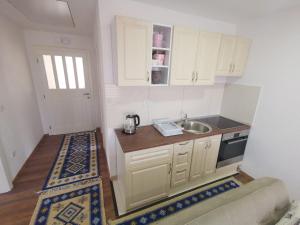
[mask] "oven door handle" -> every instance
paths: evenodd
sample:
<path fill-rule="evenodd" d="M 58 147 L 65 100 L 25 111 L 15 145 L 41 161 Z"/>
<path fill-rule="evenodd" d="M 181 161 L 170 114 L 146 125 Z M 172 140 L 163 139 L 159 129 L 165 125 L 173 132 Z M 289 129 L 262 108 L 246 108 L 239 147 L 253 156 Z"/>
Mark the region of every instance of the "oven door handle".
<path fill-rule="evenodd" d="M 229 141 L 226 143 L 230 145 L 231 144 L 239 143 L 245 141 L 247 141 L 248 138 L 245 138 L 241 139 L 233 141 Z"/>

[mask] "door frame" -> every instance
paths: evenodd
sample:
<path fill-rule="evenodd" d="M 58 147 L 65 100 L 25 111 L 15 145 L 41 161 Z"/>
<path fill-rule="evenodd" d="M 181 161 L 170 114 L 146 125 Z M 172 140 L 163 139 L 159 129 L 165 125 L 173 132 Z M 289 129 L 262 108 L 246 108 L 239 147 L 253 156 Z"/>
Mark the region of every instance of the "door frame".
<path fill-rule="evenodd" d="M 36 89 L 36 94 L 40 111 L 41 120 L 43 128 L 44 134 L 51 134 L 50 124 L 51 119 L 47 109 L 48 106 L 46 100 L 46 96 L 45 94 L 48 88 L 46 77 L 45 69 L 44 68 L 42 54 L 53 54 L 55 51 L 58 54 L 64 54 L 69 53 L 73 54 L 78 54 L 78 56 L 86 57 L 86 64 L 85 69 L 89 76 L 85 76 L 86 78 L 86 83 L 88 83 L 89 88 L 92 98 L 92 102 L 96 100 L 95 97 L 96 97 L 95 92 L 93 86 L 93 75 L 92 73 L 90 51 L 86 49 L 72 48 L 68 48 L 52 46 L 32 46 L 32 61 L 33 75 L 33 79 Z M 93 114 L 94 110 L 93 106 L 93 102 L 91 108 L 91 117 L 93 123 L 94 121 Z"/>

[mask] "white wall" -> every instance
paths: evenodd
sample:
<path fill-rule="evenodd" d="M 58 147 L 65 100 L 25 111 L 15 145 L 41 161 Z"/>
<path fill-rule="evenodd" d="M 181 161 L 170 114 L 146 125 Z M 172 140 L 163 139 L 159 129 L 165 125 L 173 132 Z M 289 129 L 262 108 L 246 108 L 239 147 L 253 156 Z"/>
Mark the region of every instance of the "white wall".
<path fill-rule="evenodd" d="M 300 168 L 300 146 L 299 142 L 300 130 L 300 68 L 300 29 L 299 25 L 300 17 L 300 8 L 295 8 L 288 11 L 279 13 L 263 18 L 243 23 L 239 27 L 239 33 L 253 38 L 253 44 L 245 76 L 236 82 L 246 84 L 262 86 L 263 87 L 257 111 L 246 152 L 245 161 L 242 168 L 256 177 L 267 176 L 273 176 L 283 179 L 289 188 L 292 198 L 296 199 L 300 199 L 300 178 L 299 174 Z"/>
<path fill-rule="evenodd" d="M 4 149 L 1 142 L 1 138 L 0 140 L 0 182 L 0 193 L 2 193 L 7 192 L 11 190 L 13 185 L 12 182 L 12 178 L 9 167 L 8 168 L 7 158 L 5 154 Z"/>
<path fill-rule="evenodd" d="M 67 34 L 47 32 L 30 30 L 25 30 L 25 38 L 28 55 L 30 62 L 32 73 L 34 78 L 34 82 L 37 92 L 37 96 L 40 110 L 40 114 L 42 119 L 44 133 L 49 133 L 49 125 L 47 119 L 46 114 L 43 110 L 47 107 L 44 106 L 45 103 L 43 97 L 43 86 L 40 78 L 41 74 L 39 65 L 36 62 L 36 49 L 43 47 L 49 47 L 66 48 L 82 50 L 87 51 L 89 54 L 91 69 L 92 81 L 93 99 L 93 123 L 95 126 L 95 128 L 100 126 L 99 105 L 99 101 L 97 81 L 96 72 L 96 65 L 94 46 L 93 39 L 88 36 L 71 35 Z M 64 44 L 60 39 L 65 39 L 70 43 Z"/>
<path fill-rule="evenodd" d="M 29 156 L 43 135 L 42 127 L 38 108 L 28 62 L 27 62 L 25 46 L 23 33 L 21 29 L 13 23 L 0 15 L 0 28 L 1 32 L 0 39 L 0 47 L 1 51 L 0 58 L 0 141 L 2 145 L 11 176 L 13 179 L 25 161 Z"/>
<path fill-rule="evenodd" d="M 182 25 L 198 28 L 204 30 L 234 34 L 236 30 L 236 25 L 185 14 L 162 8 L 152 6 L 134 1 L 126 0 L 99 0 L 99 16 L 100 35 L 97 40 L 101 43 L 99 47 L 99 55 L 102 67 L 102 77 L 104 84 L 105 94 L 104 110 L 103 114 L 105 119 L 104 137 L 105 143 L 111 175 L 115 175 L 116 170 L 115 145 L 115 137 L 113 129 L 122 125 L 125 112 L 136 112 L 141 116 L 142 124 L 149 124 L 153 118 L 166 117 L 179 118 L 181 111 L 185 111 L 190 116 L 197 116 L 220 113 L 222 95 L 224 86 L 221 84 L 210 87 L 199 87 L 195 88 L 187 87 L 167 87 L 159 88 L 137 87 L 118 87 L 114 85 L 113 68 L 112 35 L 112 25 L 115 15 L 129 16 L 163 24 Z"/>

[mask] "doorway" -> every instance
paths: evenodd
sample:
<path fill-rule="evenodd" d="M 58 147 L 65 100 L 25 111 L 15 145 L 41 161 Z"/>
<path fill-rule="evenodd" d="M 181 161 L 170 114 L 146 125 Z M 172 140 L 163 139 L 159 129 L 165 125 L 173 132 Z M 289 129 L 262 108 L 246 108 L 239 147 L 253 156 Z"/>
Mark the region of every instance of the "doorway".
<path fill-rule="evenodd" d="M 47 49 L 38 49 L 37 60 L 39 65 L 40 75 L 40 81 L 43 101 L 41 113 L 43 113 L 44 122 L 44 127 L 48 127 L 49 135 L 53 135 L 77 132 L 96 129 L 93 125 L 92 112 L 92 84 L 89 59 L 89 54 L 85 51 L 66 49 L 47 48 Z"/>

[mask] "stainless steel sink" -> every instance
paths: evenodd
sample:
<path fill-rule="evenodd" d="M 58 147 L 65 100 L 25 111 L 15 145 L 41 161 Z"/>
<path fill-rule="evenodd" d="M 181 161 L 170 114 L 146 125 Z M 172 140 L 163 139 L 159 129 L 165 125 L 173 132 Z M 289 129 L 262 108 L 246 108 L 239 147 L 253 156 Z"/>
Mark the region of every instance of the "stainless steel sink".
<path fill-rule="evenodd" d="M 192 133 L 199 134 L 203 134 L 208 133 L 212 131 L 212 129 L 209 125 L 198 121 L 192 120 L 181 120 L 183 121 L 179 121 L 175 123 L 179 125 L 186 131 Z"/>

